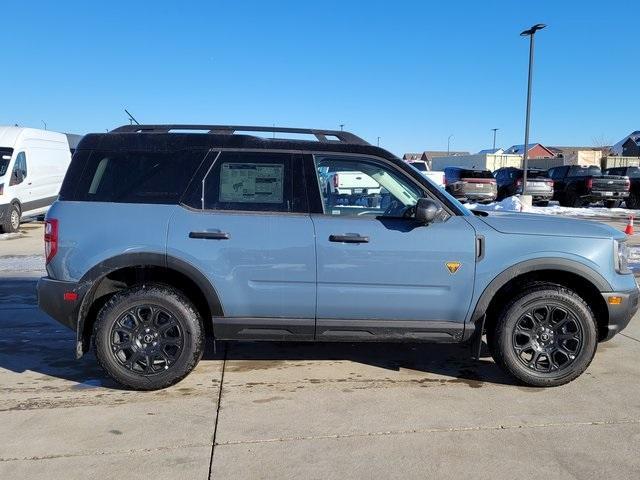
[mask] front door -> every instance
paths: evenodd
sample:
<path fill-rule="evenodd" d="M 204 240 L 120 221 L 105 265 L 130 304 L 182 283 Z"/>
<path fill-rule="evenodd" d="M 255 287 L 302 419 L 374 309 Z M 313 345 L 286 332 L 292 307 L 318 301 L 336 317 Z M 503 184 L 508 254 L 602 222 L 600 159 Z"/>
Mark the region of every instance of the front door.
<path fill-rule="evenodd" d="M 350 156 L 316 155 L 314 159 L 324 213 L 312 216 L 316 235 L 318 292 L 316 338 L 321 339 L 337 339 L 379 340 L 396 338 L 455 341 L 460 339 L 473 293 L 476 253 L 475 231 L 464 217 L 443 212 L 441 218 L 428 225 L 420 225 L 413 218 L 413 208 L 420 197 L 429 196 L 427 191 L 394 165 L 375 158 Z M 329 190 L 323 187 L 329 175 L 341 175 L 348 179 L 354 172 L 363 173 L 381 185 L 373 194 L 361 195 L 355 189 L 352 195 L 329 195 Z"/>

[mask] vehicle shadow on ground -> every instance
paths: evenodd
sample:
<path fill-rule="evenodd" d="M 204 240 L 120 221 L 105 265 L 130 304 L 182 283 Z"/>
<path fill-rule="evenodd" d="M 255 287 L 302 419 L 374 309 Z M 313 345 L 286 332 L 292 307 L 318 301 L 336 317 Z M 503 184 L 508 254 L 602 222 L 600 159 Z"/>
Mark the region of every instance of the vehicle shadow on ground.
<path fill-rule="evenodd" d="M 458 345 L 387 343 L 316 343 L 260 342 L 217 342 L 214 350 L 213 342 L 209 340 L 202 362 L 214 360 L 243 361 L 237 370 L 263 370 L 287 361 L 351 361 L 395 372 L 406 370 L 449 377 L 448 381 L 457 381 L 475 388 L 480 387 L 487 383 L 509 385 L 515 385 L 514 380 L 502 372 L 485 353 L 479 361 L 471 359 L 469 347 Z M 73 382 L 80 386 L 99 386 L 115 389 L 123 389 L 116 382 L 110 379 L 98 365 L 93 353 L 89 352 L 80 359 L 75 359 L 75 337 L 73 333 L 46 317 L 39 322 L 20 327 L 5 325 L 5 316 L 0 311 L 0 331 L 4 332 L 0 340 L 0 367 L 18 373 L 29 371 Z"/>
<path fill-rule="evenodd" d="M 253 369 L 264 370 L 288 361 L 349 361 L 384 369 L 393 372 L 408 370 L 447 377 L 442 381 L 459 381 L 478 388 L 486 383 L 509 385 L 514 385 L 515 381 L 495 365 L 484 348 L 480 361 L 472 360 L 470 346 L 417 343 L 349 343 L 273 342 L 216 342 L 208 341 L 203 361 L 215 360 L 242 361 L 239 365 L 232 368 L 248 371 Z M 75 360 L 75 334 L 37 310 L 33 282 L 20 279 L 3 280 L 0 301 L 0 367 L 18 373 L 29 371 L 73 382 L 80 388 L 84 385 L 120 389 L 119 385 L 108 377 L 98 365 L 93 354 L 89 352 L 79 360 Z"/>
<path fill-rule="evenodd" d="M 234 371 L 262 370 L 283 365 L 282 362 L 301 361 L 321 362 L 326 361 L 349 361 L 384 369 L 393 372 L 405 370 L 448 377 L 441 380 L 463 383 L 475 388 L 482 387 L 485 383 L 507 385 L 519 385 L 514 379 L 506 374 L 492 361 L 484 344 L 480 360 L 471 359 L 471 348 L 467 345 L 449 344 L 403 343 L 336 343 L 286 342 L 216 342 L 215 354 L 211 341 L 203 360 L 224 358 L 228 361 L 243 361 L 239 364 L 231 367 Z"/>

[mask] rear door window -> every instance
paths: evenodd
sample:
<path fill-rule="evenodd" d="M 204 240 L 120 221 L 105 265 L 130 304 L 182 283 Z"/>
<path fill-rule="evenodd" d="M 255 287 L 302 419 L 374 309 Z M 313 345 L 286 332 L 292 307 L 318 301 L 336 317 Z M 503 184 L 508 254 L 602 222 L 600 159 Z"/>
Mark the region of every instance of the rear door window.
<path fill-rule="evenodd" d="M 302 165 L 302 161 L 291 153 L 245 152 L 222 152 L 217 156 L 202 182 L 201 208 L 205 210 L 223 210 L 304 213 L 308 212 Z"/>
<path fill-rule="evenodd" d="M 64 199 L 69 200 L 130 203 L 173 204 L 178 203 L 195 172 L 208 152 L 203 149 L 198 150 L 166 151 L 94 151 L 89 155 L 72 197 L 68 198 L 68 188 L 64 188 Z"/>
<path fill-rule="evenodd" d="M 470 170 L 464 169 L 460 171 L 460 177 L 463 178 L 493 178 L 493 177 L 490 171 L 486 170 Z"/>
<path fill-rule="evenodd" d="M 13 153 L 13 149 L 9 148 L 0 148 L 0 177 L 4 176 L 7 172 L 11 158 Z"/>

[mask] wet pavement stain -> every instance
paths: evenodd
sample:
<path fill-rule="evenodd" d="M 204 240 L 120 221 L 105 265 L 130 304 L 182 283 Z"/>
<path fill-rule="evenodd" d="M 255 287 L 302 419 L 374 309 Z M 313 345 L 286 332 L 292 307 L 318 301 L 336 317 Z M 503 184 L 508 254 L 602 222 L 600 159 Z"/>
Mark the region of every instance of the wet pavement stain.
<path fill-rule="evenodd" d="M 286 399 L 283 397 L 276 396 L 272 397 L 268 397 L 268 398 L 254 400 L 253 403 L 261 404 L 264 403 L 269 403 L 275 401 L 282 400 Z"/>

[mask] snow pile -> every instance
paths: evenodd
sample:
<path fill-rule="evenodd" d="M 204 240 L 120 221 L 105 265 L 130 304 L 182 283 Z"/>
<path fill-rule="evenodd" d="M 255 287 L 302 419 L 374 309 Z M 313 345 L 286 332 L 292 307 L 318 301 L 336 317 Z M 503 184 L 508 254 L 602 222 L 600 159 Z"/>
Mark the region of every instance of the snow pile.
<path fill-rule="evenodd" d="M 32 273 L 44 274 L 46 272 L 45 265 L 44 255 L 23 255 L 19 256 L 4 256 L 0 257 L 0 275 L 5 274 Z"/>
<path fill-rule="evenodd" d="M 576 208 L 559 206 L 555 201 L 546 207 L 537 207 L 539 206 L 525 207 L 517 196 L 511 196 L 499 202 L 494 202 L 487 204 L 465 204 L 467 208 L 472 210 L 495 211 L 510 211 L 552 215 L 558 215 L 578 217 L 589 217 L 628 218 L 631 214 L 636 218 L 640 218 L 640 211 L 623 208 L 589 207 L 580 207 Z"/>
<path fill-rule="evenodd" d="M 499 202 L 494 202 L 487 204 L 467 204 L 466 207 L 473 210 L 474 209 L 486 211 L 506 211 L 527 212 L 532 211 L 523 204 L 518 196 L 512 196 L 506 198 Z"/>
<path fill-rule="evenodd" d="M 16 232 L 14 233 L 8 233 L 0 234 L 0 241 L 3 240 L 8 240 L 18 238 L 24 235 L 20 232 Z"/>

